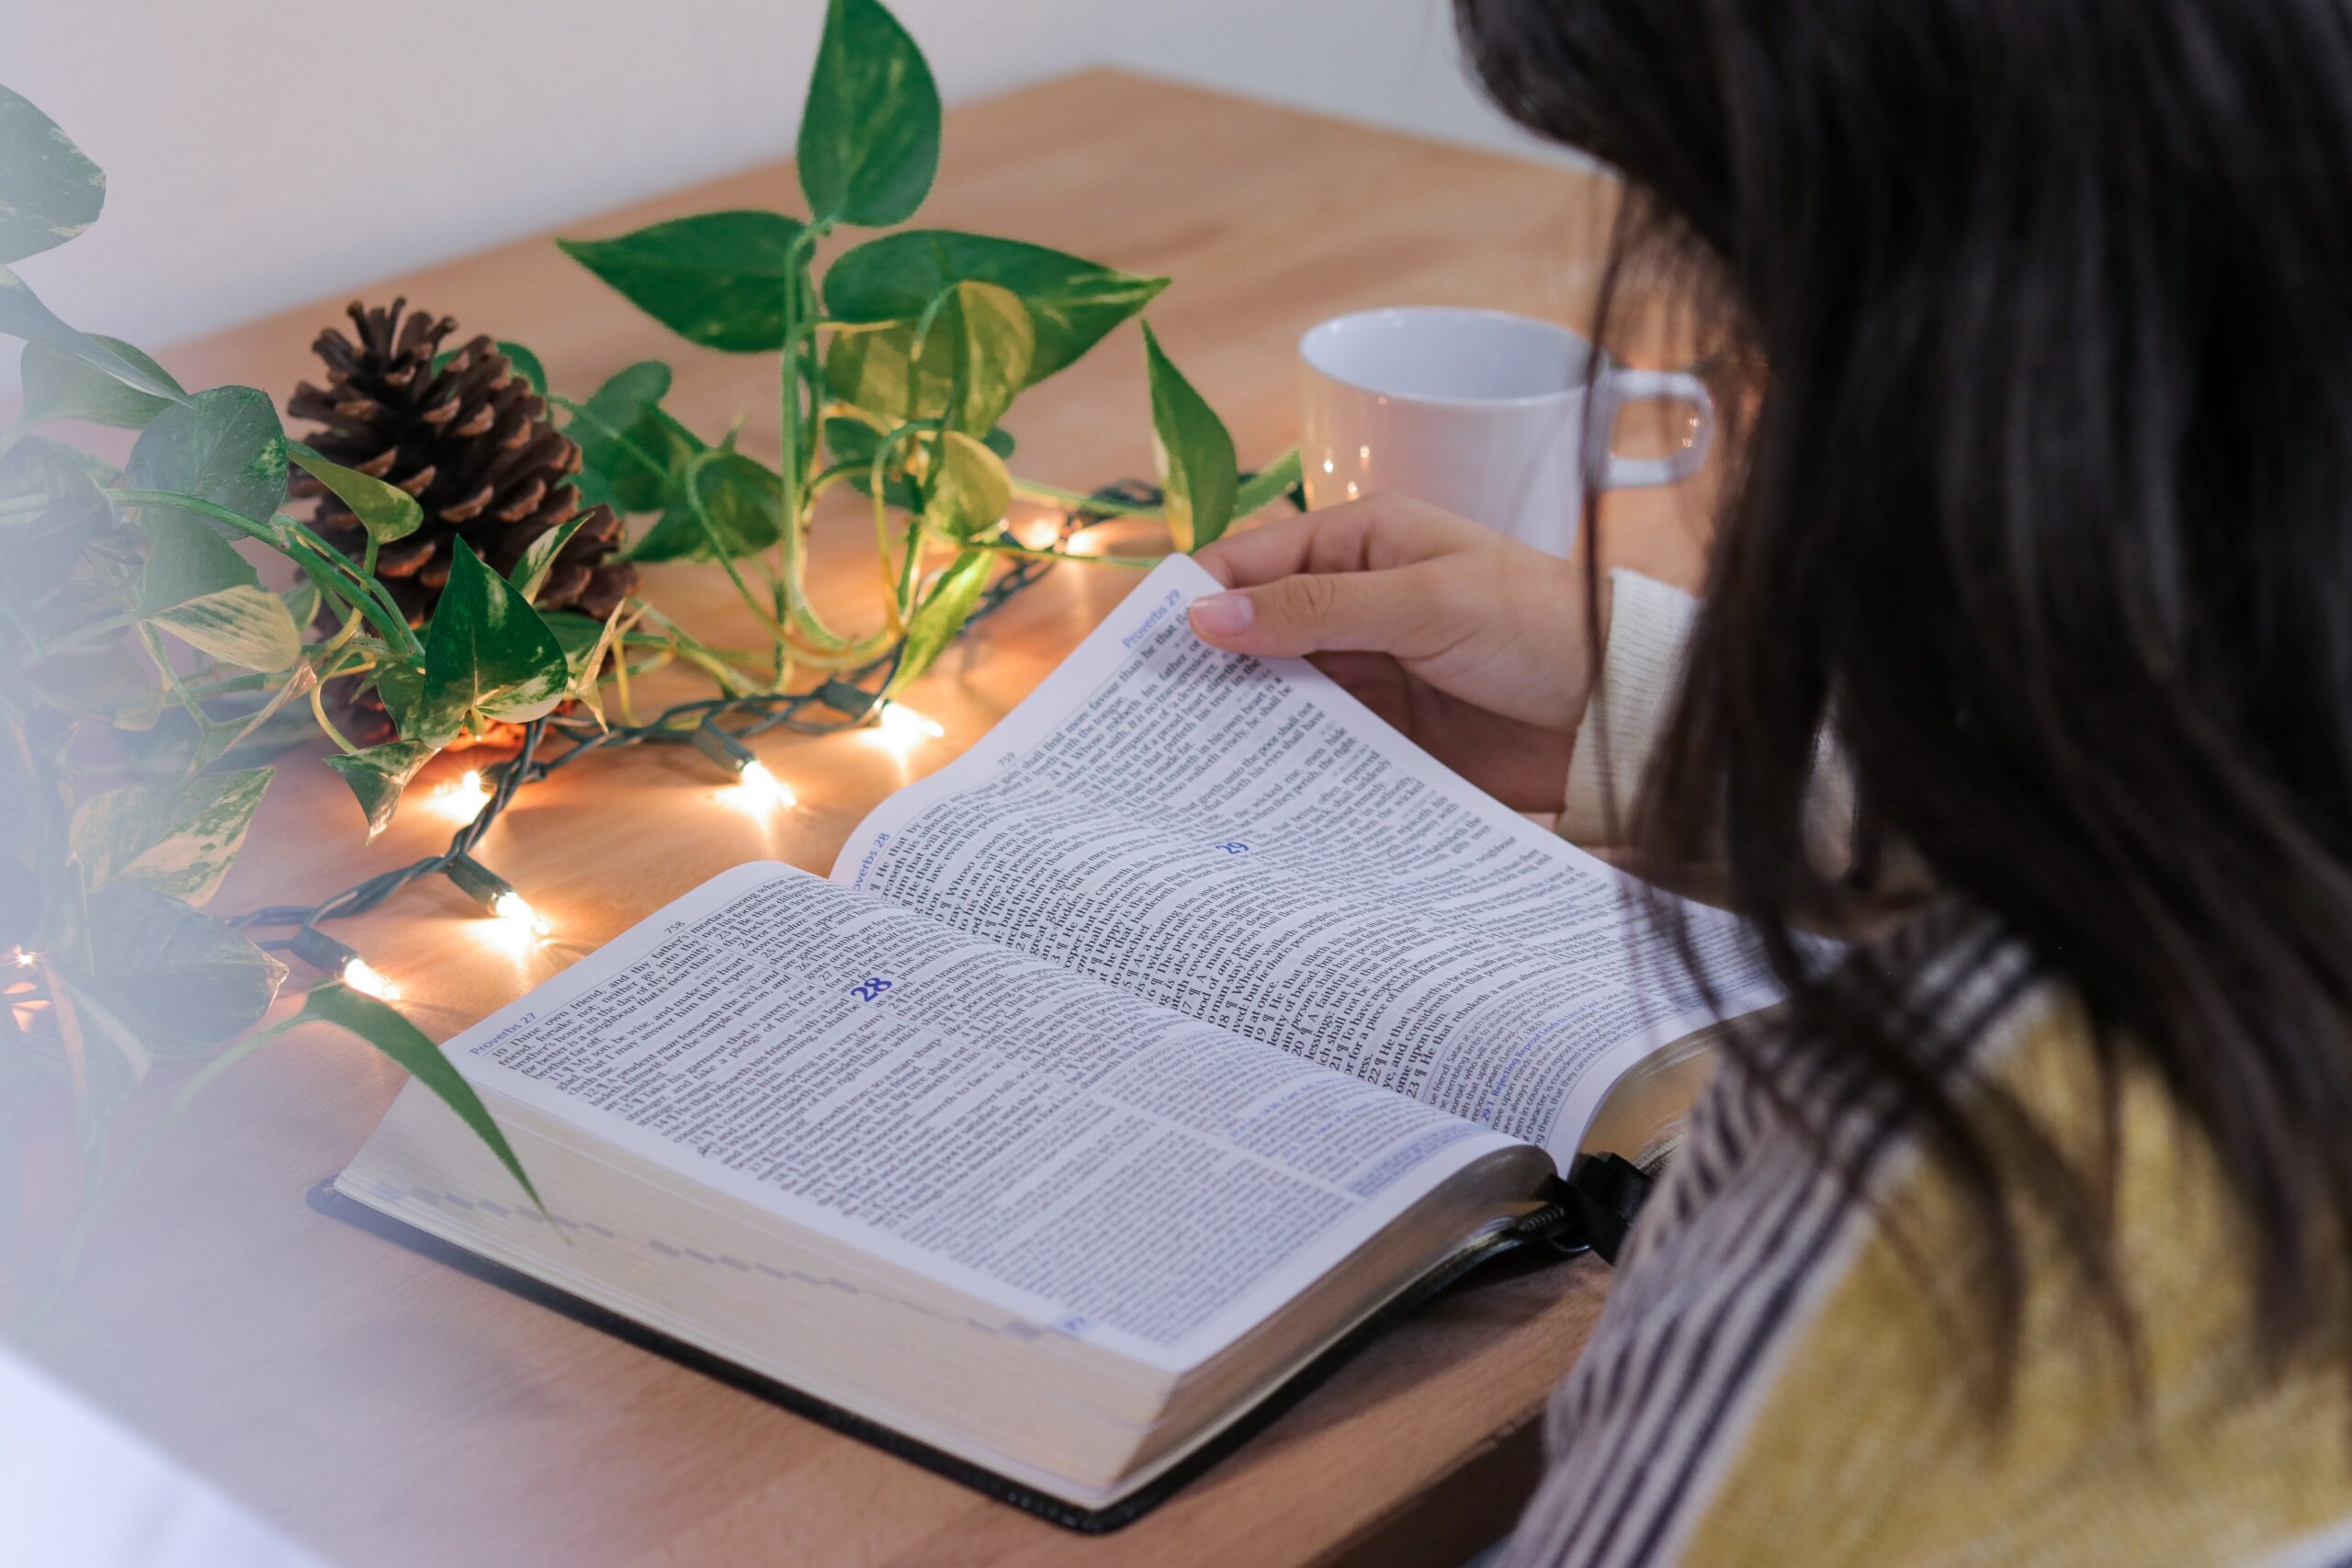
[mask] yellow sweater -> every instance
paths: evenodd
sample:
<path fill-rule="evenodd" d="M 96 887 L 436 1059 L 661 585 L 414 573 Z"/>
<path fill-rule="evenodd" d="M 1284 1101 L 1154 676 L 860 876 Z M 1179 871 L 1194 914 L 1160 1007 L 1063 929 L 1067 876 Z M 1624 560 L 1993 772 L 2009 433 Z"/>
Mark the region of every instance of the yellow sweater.
<path fill-rule="evenodd" d="M 2217 1171 L 2202 1143 L 2177 1122 L 2160 1086 L 2128 1070 L 2122 1086 L 2117 1218 L 2121 1268 L 2141 1337 L 2141 1391 L 2045 1217 L 2029 1212 L 2022 1359 L 2006 1423 L 1988 1427 L 1969 1379 L 1968 1218 L 1941 1172 L 1891 1119 L 1859 1106 L 1839 1133 L 1872 1166 L 1870 1189 L 1893 1224 L 1850 1200 L 1749 1084 L 1726 1073 L 1639 1224 L 1600 1329 L 1551 1412 L 1551 1470 L 1505 1558 L 1511 1564 L 1860 1564 L 2070 1568 L 2088 1564 L 2338 1564 L 2352 1562 L 2352 1376 L 2339 1360 L 2306 1359 L 2268 1376 L 2256 1365 L 2247 1329 L 2248 1294 Z M 2088 1038 L 2078 1013 L 2045 988 L 2016 1005 L 1981 1058 L 2077 1160 L 2097 1149 L 2099 1111 Z"/>
<path fill-rule="evenodd" d="M 2266 1376 L 2248 1337 L 2248 1286 L 2222 1185 L 2209 1152 L 2147 1076 L 2126 1068 L 2120 1100 L 2116 1215 L 2120 1268 L 2142 1341 L 2139 1388 L 2047 1217 L 2026 1206 L 2026 1305 L 2020 1363 L 2006 1423 L 1988 1427 L 1970 1371 L 1978 1321 L 1970 1290 L 1971 1221 L 1939 1167 L 1923 1156 L 1899 1115 L 1821 1077 L 1793 1087 L 1810 1104 L 1840 1106 L 1835 1139 L 1864 1166 L 1870 1204 L 1856 1201 L 1743 1075 L 1726 1070 L 1705 1096 L 1679 1159 L 1644 1210 L 1594 1340 L 1551 1410 L 1548 1472 L 1503 1558 L 1512 1568 L 1667 1564 L 1995 1565 L 2012 1567 L 2352 1564 L 2352 1373 L 2340 1359 L 2305 1359 Z M 2099 1150 L 2100 1107 L 2086 1022 L 2062 993 L 2029 988 L 1972 1055 L 1975 1071 L 2005 1085 L 2080 1167 Z M 1621 651 L 1676 656 L 1653 629 L 1645 649 L 1622 649 L 1613 627 L 1607 679 L 1621 671 Z"/>

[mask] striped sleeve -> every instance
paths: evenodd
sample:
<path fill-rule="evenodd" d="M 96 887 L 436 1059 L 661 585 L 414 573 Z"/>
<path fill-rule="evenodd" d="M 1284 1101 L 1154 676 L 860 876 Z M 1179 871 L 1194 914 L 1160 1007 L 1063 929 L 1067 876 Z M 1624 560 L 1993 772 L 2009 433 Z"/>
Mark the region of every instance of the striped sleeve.
<path fill-rule="evenodd" d="M 1552 1402 L 1546 1430 L 1548 1470 L 1502 1561 L 1511 1568 L 1651 1568 L 1674 1562 L 1726 1462 L 1740 1454 L 1778 1365 L 1871 1235 L 1869 1207 L 1859 1199 L 1885 1167 L 1913 1157 L 1905 1116 L 1855 1073 L 1759 1032 L 1746 1054 L 1772 1084 L 1726 1058 L 1701 1100 L 1675 1160 L 1644 1207 L 1592 1341 Z M 1964 981 L 1940 964 L 1918 982 L 1952 1010 L 2007 996 L 2023 974 L 2019 956 L 1962 946 L 1979 963 Z M 1890 960 L 1942 946 L 1941 911 L 1915 919 L 1885 941 Z M 1803 1104 L 1820 1141 L 1792 1124 L 1780 1107 Z M 1953 1045 L 1930 1048 L 1929 1062 L 1949 1062 Z"/>
<path fill-rule="evenodd" d="M 2157 1071 L 2126 1055 L 2108 1073 L 2082 1008 L 1984 924 L 1958 926 L 1905 981 L 1920 1028 L 1917 1064 L 1967 1100 L 1997 1088 L 2061 1159 L 2104 1180 L 2120 1291 L 2135 1307 L 2130 1356 L 2085 1295 L 2075 1232 L 2030 1201 L 2013 1209 L 2021 1286 L 2018 1346 L 1998 1427 L 1987 1427 L 1967 1314 L 1983 1218 L 1941 1164 L 1924 1156 L 1910 1114 L 1823 1056 L 1754 1041 L 1759 1079 L 1728 1067 L 1709 1090 L 1679 1159 L 1646 1205 L 1594 1338 L 1549 1411 L 1547 1472 L 1503 1555 L 1510 1568 L 2103 1568 L 2111 1563 L 2163 1563 L 2167 1568 L 2352 1568 L 2352 1392 L 2337 1342 L 2256 1374 L 2249 1352 L 2255 1293 L 2222 1168 Z M 1801 1105 L 1834 1158 L 1826 1163 L 1779 1112 Z M 1988 1122 L 1996 1160 L 2015 1165 L 2014 1121 Z M 2325 1274 L 2331 1314 L 2352 1315 L 2345 1270 Z"/>
<path fill-rule="evenodd" d="M 1651 1198 L 1591 1346 L 1553 1401 L 1546 1434 L 1550 1465 L 1504 1560 L 1513 1568 L 1636 1568 L 1671 1560 L 1666 1549 L 1701 1500 L 1701 1479 L 1716 1453 L 1736 1439 L 1776 1348 L 1802 1320 L 1809 1299 L 1837 1272 L 1835 1255 L 1853 1244 L 1860 1210 L 1798 1138 L 1791 1136 L 1753 1081 L 1726 1068 L 1707 1093 L 1675 1165 Z M 1860 1134 L 1871 1130 L 1868 1117 L 1848 1118 Z"/>

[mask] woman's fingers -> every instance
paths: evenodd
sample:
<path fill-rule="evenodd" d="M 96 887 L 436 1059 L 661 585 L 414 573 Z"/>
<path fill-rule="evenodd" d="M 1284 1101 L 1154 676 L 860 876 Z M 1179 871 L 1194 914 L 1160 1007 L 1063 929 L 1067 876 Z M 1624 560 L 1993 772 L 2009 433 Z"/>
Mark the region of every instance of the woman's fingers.
<path fill-rule="evenodd" d="M 1385 570 L 1305 571 L 1196 599 L 1189 611 L 1193 630 L 1205 641 L 1230 651 L 1278 658 L 1342 650 L 1384 652 L 1401 659 L 1433 658 L 1475 626 L 1477 608 L 1465 603 L 1436 562 Z"/>
<path fill-rule="evenodd" d="M 1269 657 L 1356 653 L 1388 656 L 1432 691 L 1495 716 L 1543 728 L 1572 730 L 1586 698 L 1581 604 L 1571 566 L 1449 513 L 1406 498 L 1384 496 L 1289 519 L 1219 540 L 1197 558 L 1227 590 L 1193 602 L 1190 623 L 1202 640 L 1229 651 Z"/>
<path fill-rule="evenodd" d="M 1499 538 L 1476 525 L 1410 498 L 1383 494 L 1288 518 L 1227 536 L 1200 552 L 1197 561 L 1228 588 L 1252 586 L 1303 572 L 1332 573 L 1372 570 L 1404 565 L 1460 549 L 1494 547 Z"/>

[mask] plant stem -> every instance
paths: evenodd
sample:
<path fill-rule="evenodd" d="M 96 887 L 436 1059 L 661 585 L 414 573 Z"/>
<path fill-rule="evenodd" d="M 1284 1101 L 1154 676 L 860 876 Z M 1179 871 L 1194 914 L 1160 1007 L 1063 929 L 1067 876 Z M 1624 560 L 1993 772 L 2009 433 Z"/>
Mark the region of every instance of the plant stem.
<path fill-rule="evenodd" d="M 891 454 L 899 443 L 936 427 L 936 421 L 905 423 L 879 440 L 868 465 L 868 491 L 871 502 L 876 542 L 891 631 L 902 632 L 910 607 L 902 572 L 893 572 L 885 472 Z M 920 511 L 910 526 L 907 546 L 910 568 L 921 525 Z"/>
<path fill-rule="evenodd" d="M 84 641 L 123 630 L 138 623 L 141 617 L 132 613 L 123 612 L 84 625 L 47 643 L 42 649 L 44 658 L 72 649 Z"/>
<path fill-rule="evenodd" d="M 410 652 L 422 658 L 423 646 L 381 584 L 341 552 L 295 519 L 280 514 L 277 519 L 292 535 L 343 571 L 367 594 L 374 613 L 356 600 L 350 600 L 391 643 L 404 645 Z M 291 557 L 277 531 L 221 505 L 184 493 L 138 489 L 119 489 L 109 492 L 116 501 L 125 504 L 175 508 L 211 518 Z"/>
<path fill-rule="evenodd" d="M 284 524 L 298 540 L 319 553 L 355 580 L 384 619 L 370 615 L 367 617 L 385 635 L 388 643 L 405 646 L 409 653 L 422 660 L 425 649 L 398 604 L 377 577 L 361 570 L 344 554 L 297 520 L 281 514 L 275 520 Z M 351 605 L 367 615 L 367 605 L 354 599 Z M 278 544 L 273 535 L 268 542 Z"/>
<path fill-rule="evenodd" d="M 1165 507 L 1118 502 L 1015 477 L 1012 481 L 1013 493 L 1023 498 L 1052 502 L 1065 509 L 1087 511 L 1114 516 L 1165 520 Z"/>
<path fill-rule="evenodd" d="M 200 701 L 215 697 L 266 689 L 269 676 L 260 672 L 248 673 L 190 685 L 186 688 L 191 696 Z"/>
<path fill-rule="evenodd" d="M 698 475 L 707 462 L 724 455 L 715 447 L 697 454 L 688 464 L 683 480 L 689 504 L 715 555 L 747 606 L 780 644 L 787 635 L 785 628 L 754 596 L 707 513 L 699 491 Z"/>
<path fill-rule="evenodd" d="M 629 665 L 626 647 L 616 649 L 617 655 L 613 661 L 613 674 L 616 701 L 616 708 L 623 724 L 635 728 L 637 722 L 629 683 Z"/>
<path fill-rule="evenodd" d="M 345 755 L 356 755 L 360 750 L 345 738 L 331 720 L 325 711 L 322 698 L 324 682 L 321 682 L 312 685 L 309 694 L 310 703 L 316 723 Z"/>
<path fill-rule="evenodd" d="M 729 696 L 751 695 L 751 688 L 722 657 L 693 637 L 667 616 L 649 606 L 648 616 L 669 632 L 673 648 L 678 656 L 696 665 L 713 677 Z"/>
<path fill-rule="evenodd" d="M 181 509 L 209 517 L 265 543 L 276 543 L 276 536 L 267 526 L 232 510 L 203 499 L 179 492 L 126 488 L 109 491 L 114 500 L 126 504 Z"/>
<path fill-rule="evenodd" d="M 910 518 L 904 542 L 904 553 L 896 592 L 901 623 L 911 617 L 915 610 L 924 525 L 922 514 L 916 512 Z"/>
<path fill-rule="evenodd" d="M 1082 555 L 1062 550 L 1027 546 L 1008 540 L 967 541 L 964 547 L 1005 554 L 1085 565 L 1109 566 L 1125 569 L 1148 570 L 1159 564 L 1166 557 Z"/>
<path fill-rule="evenodd" d="M 782 522 L 780 564 L 786 589 L 786 620 L 802 604 L 800 535 L 804 521 L 804 493 L 807 467 L 803 450 L 802 407 L 804 367 L 801 355 L 803 334 L 812 330 L 804 315 L 804 296 L 808 288 L 808 259 L 822 229 L 814 222 L 797 234 L 788 252 L 784 286 L 779 381 L 781 434 Z"/>

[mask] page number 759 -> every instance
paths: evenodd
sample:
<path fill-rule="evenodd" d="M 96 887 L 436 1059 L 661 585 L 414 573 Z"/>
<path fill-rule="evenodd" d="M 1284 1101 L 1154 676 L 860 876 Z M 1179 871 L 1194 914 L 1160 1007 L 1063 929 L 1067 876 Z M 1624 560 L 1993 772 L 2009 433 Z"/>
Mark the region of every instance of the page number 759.
<path fill-rule="evenodd" d="M 892 987 L 893 982 L 889 979 L 873 976 L 849 987 L 849 994 L 861 1002 L 873 1002 L 878 1000 L 882 994 Z"/>

